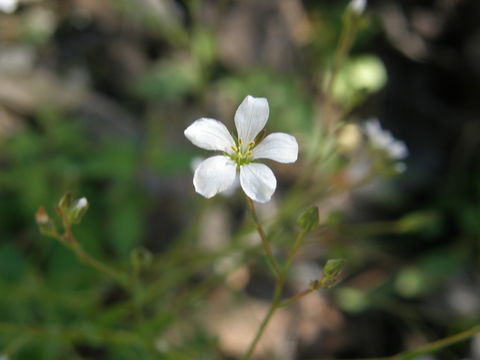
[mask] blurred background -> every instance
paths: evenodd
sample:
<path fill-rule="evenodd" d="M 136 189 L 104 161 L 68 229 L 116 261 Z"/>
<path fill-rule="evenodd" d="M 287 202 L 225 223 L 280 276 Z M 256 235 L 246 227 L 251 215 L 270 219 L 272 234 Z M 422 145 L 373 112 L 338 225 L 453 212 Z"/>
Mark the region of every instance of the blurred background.
<path fill-rule="evenodd" d="M 339 64 L 336 57 L 349 6 L 347 1 L 273 0 L 0 0 L 0 359 L 238 359 L 244 353 L 269 305 L 274 286 L 240 190 L 236 194 L 207 200 L 195 193 L 192 184 L 192 159 L 209 154 L 191 145 L 182 131 L 200 116 L 219 119 L 233 131 L 233 113 L 246 95 L 268 98 L 271 111 L 266 130 L 293 133 L 300 143 L 300 161 L 291 165 L 270 164 L 280 183 L 272 201 L 257 208 L 265 223 L 276 255 L 283 257 L 296 232 L 295 220 L 303 208 L 315 204 L 320 207 L 321 228 L 309 236 L 292 269 L 285 295 L 294 295 L 320 276 L 326 259 L 341 256 L 347 263 L 341 284 L 331 290 L 315 293 L 276 314 L 256 352 L 256 359 L 338 359 L 386 357 L 468 329 L 480 322 L 480 2 L 473 0 L 372 0 L 359 20 L 350 51 Z M 137 279 L 138 300 L 110 279 L 79 261 L 69 249 L 38 232 L 33 214 L 43 205 L 53 218 L 55 203 L 67 190 L 88 198 L 90 207 L 82 223 L 72 229 L 83 247 L 95 258 Z M 381 125 L 408 146 L 409 155 L 402 167 L 392 167 L 391 160 L 369 146 L 361 125 L 369 118 L 379 118 Z M 479 335 L 421 359 L 480 359 Z M 333 133 L 325 130 L 328 121 L 337 124 Z M 337 71 L 327 94 L 329 77 L 337 66 Z"/>

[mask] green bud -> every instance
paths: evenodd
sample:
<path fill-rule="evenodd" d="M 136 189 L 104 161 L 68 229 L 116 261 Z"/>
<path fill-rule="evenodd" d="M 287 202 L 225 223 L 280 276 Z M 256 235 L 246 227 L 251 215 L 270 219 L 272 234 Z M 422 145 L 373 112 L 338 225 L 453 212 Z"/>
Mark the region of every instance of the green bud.
<path fill-rule="evenodd" d="M 66 214 L 66 220 L 71 224 L 79 224 L 88 209 L 88 203 L 87 198 L 83 197 L 73 202 L 73 203 L 69 208 Z"/>
<path fill-rule="evenodd" d="M 325 288 L 330 288 L 336 285 L 340 280 L 339 278 L 344 267 L 345 261 L 344 259 L 329 259 L 325 265 L 323 269 L 323 275 L 320 281 L 320 285 Z"/>
<path fill-rule="evenodd" d="M 61 216 L 62 216 L 67 213 L 69 208 L 70 208 L 74 201 L 73 193 L 69 192 L 65 194 L 64 194 L 57 204 L 57 213 Z"/>
<path fill-rule="evenodd" d="M 300 229 L 301 229 L 306 232 L 310 232 L 315 230 L 318 228 L 319 224 L 319 217 L 318 208 L 316 207 L 311 207 L 303 212 L 298 218 L 296 223 Z"/>
<path fill-rule="evenodd" d="M 43 207 L 42 207 L 37 210 L 37 211 L 35 215 L 35 219 L 39 229 L 40 233 L 47 236 L 56 236 L 58 233 L 56 227 L 54 223 L 46 211 Z"/>
<path fill-rule="evenodd" d="M 131 255 L 131 261 L 132 265 L 135 270 L 135 271 L 139 271 L 140 269 L 148 266 L 152 263 L 153 259 L 153 257 L 152 253 L 148 250 L 144 248 L 137 248 L 132 251 L 130 257 Z"/>

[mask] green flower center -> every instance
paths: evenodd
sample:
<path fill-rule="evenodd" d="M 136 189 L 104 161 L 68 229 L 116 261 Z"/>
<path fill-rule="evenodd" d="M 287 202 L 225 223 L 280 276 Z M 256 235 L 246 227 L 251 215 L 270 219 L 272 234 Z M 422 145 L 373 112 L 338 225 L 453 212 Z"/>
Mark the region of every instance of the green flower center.
<path fill-rule="evenodd" d="M 232 146 L 231 148 L 233 152 L 227 155 L 237 164 L 237 167 L 250 163 L 252 161 L 251 156 L 252 158 L 252 151 L 256 144 L 252 141 L 247 144 L 243 144 L 242 139 L 239 138 L 236 145 Z"/>

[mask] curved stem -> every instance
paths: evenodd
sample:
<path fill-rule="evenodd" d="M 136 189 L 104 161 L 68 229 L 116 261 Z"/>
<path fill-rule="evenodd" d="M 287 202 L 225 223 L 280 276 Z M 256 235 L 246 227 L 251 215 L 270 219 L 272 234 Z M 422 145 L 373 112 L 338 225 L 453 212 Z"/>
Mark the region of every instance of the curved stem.
<path fill-rule="evenodd" d="M 101 329 L 93 328 L 88 334 L 81 329 L 74 327 L 62 327 L 56 324 L 42 325 L 30 325 L 4 322 L 0 322 L 0 333 L 18 333 L 26 336 L 39 337 L 53 337 L 62 339 L 66 342 L 79 341 L 84 341 L 89 342 L 93 337 L 99 341 L 110 344 L 122 344 L 143 345 L 145 342 L 137 333 L 124 330 Z"/>
<path fill-rule="evenodd" d="M 415 349 L 398 354 L 388 359 L 391 360 L 407 360 L 414 359 L 421 356 L 431 354 L 440 350 L 446 347 L 467 339 L 476 335 L 480 334 L 480 325 L 466 331 L 438 340 Z"/>
<path fill-rule="evenodd" d="M 347 12 L 344 16 L 343 25 L 338 44 L 335 50 L 334 59 L 330 73 L 325 88 L 326 101 L 324 105 L 328 129 L 330 132 L 334 129 L 332 127 L 335 122 L 333 118 L 333 90 L 338 73 L 347 55 L 350 50 L 358 32 L 359 21 L 360 19 L 358 15 L 352 13 L 351 9 L 347 9 Z"/>
<path fill-rule="evenodd" d="M 419 347 L 419 348 L 402 352 L 392 356 L 383 357 L 379 358 L 355 359 L 350 360 L 413 360 L 425 355 L 429 355 L 434 353 L 444 348 L 475 336 L 480 335 L 480 324 L 470 329 L 433 342 L 427 344 Z"/>
<path fill-rule="evenodd" d="M 242 360 L 250 360 L 256 347 L 262 336 L 273 315 L 278 308 L 278 305 L 280 301 L 283 288 L 284 284 L 284 280 L 281 276 L 277 281 L 273 298 L 272 303 L 259 328 L 258 329 L 256 334 L 248 349 L 246 354 L 243 356 Z"/>
<path fill-rule="evenodd" d="M 130 289 L 131 287 L 130 282 L 127 277 L 120 272 L 99 261 L 92 257 L 87 253 L 76 239 L 71 231 L 70 226 L 65 226 L 65 233 L 63 236 L 59 235 L 55 238 L 66 247 L 72 250 L 80 261 L 87 265 L 88 265 L 111 278 L 124 287 Z"/>
<path fill-rule="evenodd" d="M 258 218 L 253 201 L 250 198 L 246 197 L 248 208 L 256 225 L 257 231 L 261 239 L 265 254 L 275 276 L 277 279 L 280 275 L 280 270 L 275 260 L 269 243 L 264 230 Z"/>
<path fill-rule="evenodd" d="M 256 334 L 246 353 L 242 359 L 245 360 L 250 360 L 254 352 L 256 347 L 275 312 L 278 308 L 282 307 L 281 298 L 287 275 L 294 258 L 303 241 L 307 232 L 302 231 L 298 233 L 293 246 L 291 250 L 286 263 L 283 269 L 279 274 L 277 279 L 273 297 L 271 305 L 261 324 L 258 329 Z"/>
<path fill-rule="evenodd" d="M 313 291 L 310 289 L 306 289 L 301 292 L 282 302 L 277 306 L 280 307 L 287 307 L 294 303 L 305 296 L 311 293 Z"/>

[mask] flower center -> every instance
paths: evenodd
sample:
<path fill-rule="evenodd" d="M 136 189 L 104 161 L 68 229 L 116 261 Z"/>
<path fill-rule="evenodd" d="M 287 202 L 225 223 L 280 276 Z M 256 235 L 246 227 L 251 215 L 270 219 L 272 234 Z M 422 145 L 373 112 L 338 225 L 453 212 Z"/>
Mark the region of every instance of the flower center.
<path fill-rule="evenodd" d="M 250 163 L 252 161 L 251 156 L 252 158 L 252 151 L 255 146 L 255 142 L 252 141 L 247 144 L 244 144 L 241 138 L 239 138 L 236 145 L 232 146 L 231 149 L 233 152 L 227 155 L 237 164 L 237 167 Z"/>

